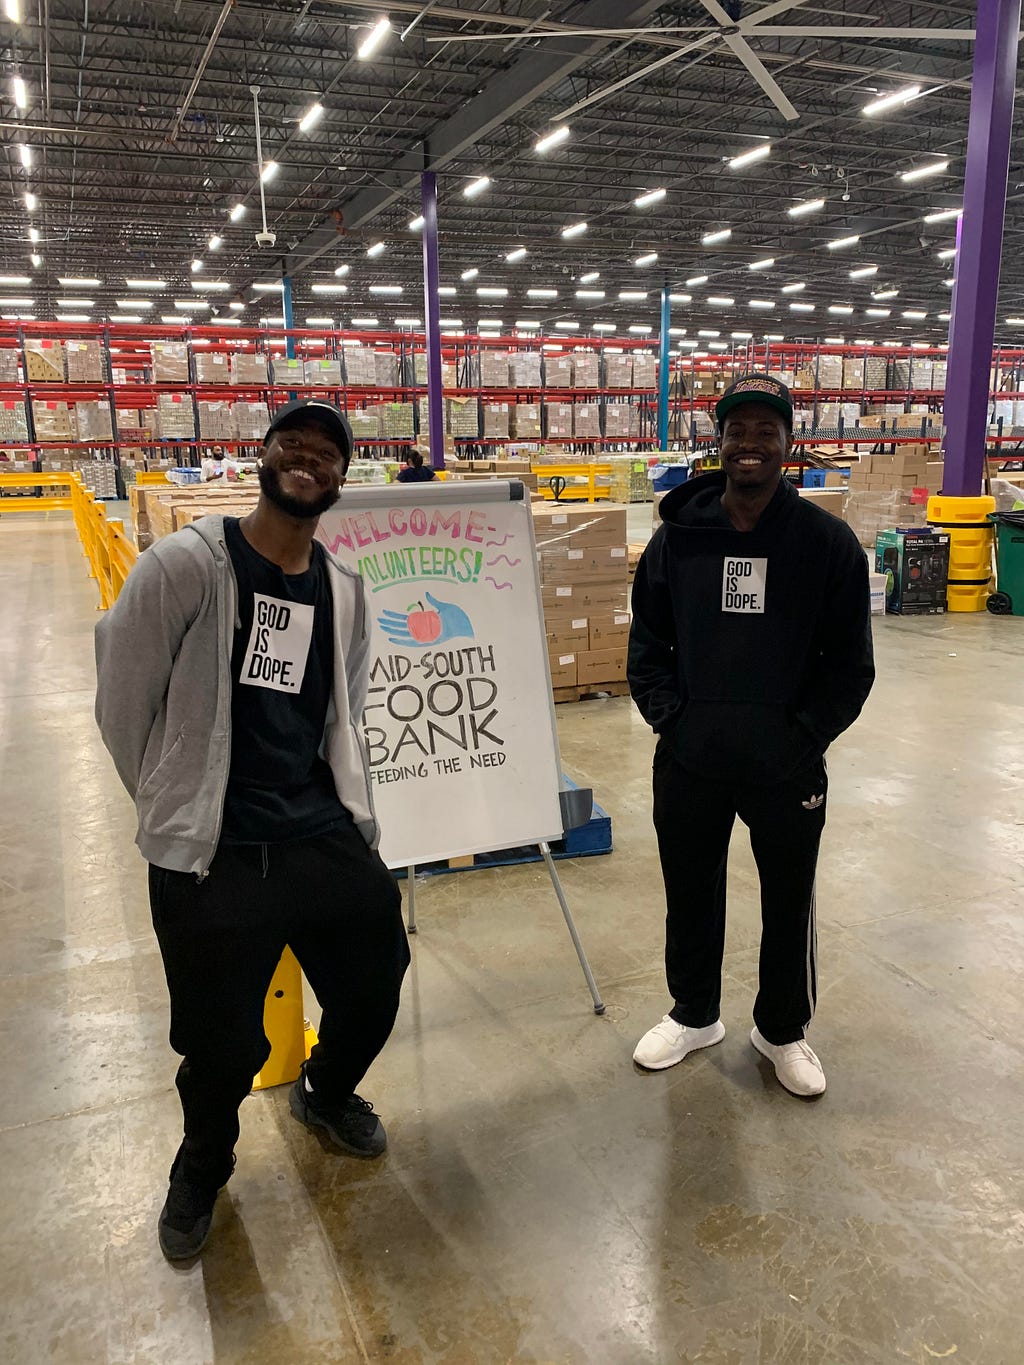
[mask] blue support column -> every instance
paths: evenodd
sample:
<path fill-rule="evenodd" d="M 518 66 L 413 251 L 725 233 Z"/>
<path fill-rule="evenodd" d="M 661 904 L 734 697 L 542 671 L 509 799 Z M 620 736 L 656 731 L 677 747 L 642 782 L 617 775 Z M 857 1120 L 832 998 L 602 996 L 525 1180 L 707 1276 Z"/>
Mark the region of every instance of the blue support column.
<path fill-rule="evenodd" d="M 964 184 L 964 211 L 959 229 L 944 411 L 946 423 L 944 493 L 952 497 L 976 497 L 982 488 L 991 367 L 998 294 L 1022 0 L 979 0 L 974 51 L 974 68 Z"/>
<path fill-rule="evenodd" d="M 437 194 L 436 175 L 426 171 L 421 178 L 421 210 L 424 221 L 423 229 L 424 315 L 427 356 L 428 434 L 430 463 L 436 469 L 444 469 L 444 429 L 439 312 L 439 268 Z"/>
<path fill-rule="evenodd" d="M 283 313 L 286 329 L 291 330 L 294 326 L 292 284 L 290 276 L 284 275 L 282 279 L 282 297 Z M 295 359 L 295 339 L 289 336 L 286 340 L 286 355 L 288 359 Z"/>
<path fill-rule="evenodd" d="M 661 302 L 660 348 L 658 403 L 658 441 L 660 450 L 667 450 L 669 429 L 670 353 L 670 320 L 671 310 L 669 286 L 666 284 L 662 289 Z"/>

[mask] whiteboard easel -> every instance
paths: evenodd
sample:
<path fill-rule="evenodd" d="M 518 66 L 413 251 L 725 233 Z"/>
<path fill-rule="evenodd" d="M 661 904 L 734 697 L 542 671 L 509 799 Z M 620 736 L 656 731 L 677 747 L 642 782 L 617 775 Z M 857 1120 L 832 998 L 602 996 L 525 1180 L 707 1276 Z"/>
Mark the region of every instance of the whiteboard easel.
<path fill-rule="evenodd" d="M 364 578 L 372 621 L 369 689 L 363 723 L 374 800 L 382 831 L 380 854 L 389 868 L 407 868 L 409 931 L 416 933 L 415 867 L 428 862 L 534 844 L 542 854 L 598 1015 L 604 1008 L 551 855 L 550 843 L 589 818 L 589 809 L 574 818 L 562 815 L 575 803 L 563 788 L 531 511 L 521 482 L 505 480 L 472 482 L 349 487 L 337 505 L 320 518 L 317 536 L 334 555 Z"/>

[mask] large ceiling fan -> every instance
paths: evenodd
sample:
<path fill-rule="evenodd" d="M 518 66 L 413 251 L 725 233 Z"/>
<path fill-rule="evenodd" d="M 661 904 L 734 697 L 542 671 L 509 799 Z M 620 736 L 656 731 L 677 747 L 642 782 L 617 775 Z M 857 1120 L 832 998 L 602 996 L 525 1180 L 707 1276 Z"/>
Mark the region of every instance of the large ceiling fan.
<path fill-rule="evenodd" d="M 668 53 L 562 111 L 559 118 L 565 118 L 689 54 L 709 52 L 719 40 L 740 61 L 786 120 L 795 121 L 800 115 L 751 46 L 748 39 L 759 37 L 885 39 L 943 41 L 973 41 L 974 29 L 950 29 L 820 25 L 771 25 L 767 21 L 801 6 L 808 0 L 778 0 L 749 15 L 743 15 L 741 0 L 699 0 L 715 23 L 715 27 L 691 26 L 625 28 L 594 28 L 546 23 L 530 32 L 530 39 L 581 37 L 618 37 L 628 40 L 664 43 L 687 35 L 691 37 Z M 509 41 L 508 31 L 458 35 L 458 42 Z M 432 43 L 454 41 L 448 37 L 427 39 Z"/>

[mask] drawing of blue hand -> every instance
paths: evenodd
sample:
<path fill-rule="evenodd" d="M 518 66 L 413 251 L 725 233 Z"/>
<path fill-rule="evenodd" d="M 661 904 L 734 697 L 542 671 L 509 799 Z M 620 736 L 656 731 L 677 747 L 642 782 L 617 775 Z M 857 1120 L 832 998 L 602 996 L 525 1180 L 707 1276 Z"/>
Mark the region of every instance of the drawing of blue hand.
<path fill-rule="evenodd" d="M 378 617 L 378 623 L 391 644 L 412 647 L 422 647 L 443 643 L 454 638 L 474 638 L 474 631 L 468 615 L 454 603 L 440 601 L 428 592 L 424 595 L 430 608 L 425 608 L 421 602 L 413 603 L 405 612 L 385 611 Z"/>

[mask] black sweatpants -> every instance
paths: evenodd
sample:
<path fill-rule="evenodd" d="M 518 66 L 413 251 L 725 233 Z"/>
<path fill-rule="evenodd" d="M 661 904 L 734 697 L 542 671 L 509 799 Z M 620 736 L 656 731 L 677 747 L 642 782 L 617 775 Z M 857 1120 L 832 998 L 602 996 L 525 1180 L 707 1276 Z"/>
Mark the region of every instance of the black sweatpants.
<path fill-rule="evenodd" d="M 780 1045 L 802 1039 L 815 1010 L 816 992 L 815 876 L 819 845 L 826 818 L 827 777 L 824 759 L 779 785 L 754 786 L 695 775 L 680 766 L 662 739 L 654 759 L 654 815 L 667 901 L 666 966 L 669 991 L 675 1003 L 671 1015 L 678 1023 L 697 1029 L 719 1020 L 726 917 L 727 858 L 730 838 L 736 816 L 747 825 L 761 884 L 762 933 L 759 966 L 759 990 L 753 1011 L 755 1024 L 769 1042 Z"/>
<path fill-rule="evenodd" d="M 352 824 L 318 838 L 263 845 L 220 845 L 206 878 L 149 866 L 152 915 L 167 978 L 171 1007 L 170 1046 L 183 1057 L 176 1079 L 184 1115 L 183 1161 L 195 1176 L 221 1184 L 228 1178 L 239 1130 L 238 1108 L 271 1051 L 263 1026 L 264 998 L 285 945 L 291 946 L 323 1010 L 318 1040 L 306 1069 L 315 1091 L 328 1101 L 352 1094 L 394 1027 L 409 951 L 401 913 L 401 895 L 394 878 Z"/>

